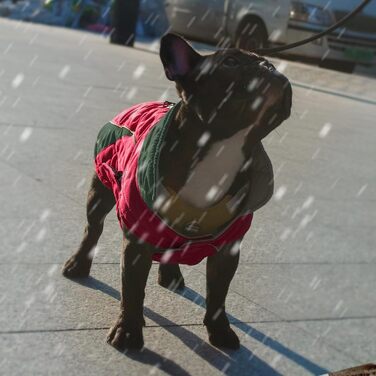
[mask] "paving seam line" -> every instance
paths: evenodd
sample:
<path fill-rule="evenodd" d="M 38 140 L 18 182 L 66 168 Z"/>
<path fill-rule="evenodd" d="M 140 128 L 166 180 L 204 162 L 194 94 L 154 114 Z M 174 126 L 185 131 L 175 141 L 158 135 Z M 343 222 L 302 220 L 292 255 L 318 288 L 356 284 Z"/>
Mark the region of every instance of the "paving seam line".
<path fill-rule="evenodd" d="M 230 319 L 230 324 L 234 325 L 237 324 L 270 324 L 281 323 L 279 324 L 288 323 L 311 322 L 328 321 L 360 320 L 376 319 L 376 316 L 367 316 L 359 317 L 353 316 L 355 317 L 329 318 L 317 318 L 276 320 L 245 321 L 231 321 Z M 87 328 L 66 328 L 46 329 L 14 330 L 4 331 L 0 331 L 0 335 L 21 334 L 64 332 L 87 331 L 94 331 L 107 330 L 111 327 L 95 327 L 91 328 L 89 327 Z M 200 327 L 204 325 L 201 323 L 187 323 L 183 324 L 178 324 L 156 325 L 146 325 L 145 328 L 150 328 L 185 327 Z"/>
<path fill-rule="evenodd" d="M 308 84 L 298 81 L 290 80 L 291 84 L 298 87 L 306 89 L 323 93 L 341 97 L 364 103 L 375 105 L 376 105 L 376 100 L 370 98 L 357 96 L 352 94 L 348 94 L 344 93 L 331 89 L 314 85 Z"/>
<path fill-rule="evenodd" d="M 259 265 L 274 266 L 284 265 L 299 266 L 303 265 L 306 266 L 339 266 L 370 265 L 375 265 L 376 262 L 369 262 L 365 261 L 361 262 L 302 262 L 257 262 L 245 261 L 241 265 L 254 266 L 252 265 L 259 266 Z M 9 265 L 13 266 L 20 265 L 33 265 L 37 266 L 42 265 L 60 265 L 64 264 L 66 260 L 52 262 L 2 262 L 0 260 L 0 266 L 5 265 Z M 96 265 L 120 265 L 120 261 L 113 261 L 110 262 L 104 261 L 105 262 L 95 261 L 91 264 Z M 152 262 L 152 265 L 159 265 L 159 262 Z M 69 219 L 69 221 L 73 221 L 76 219 Z M 5 218 L 0 218 L 0 220 L 3 219 Z M 28 219 L 32 220 L 33 218 Z"/>

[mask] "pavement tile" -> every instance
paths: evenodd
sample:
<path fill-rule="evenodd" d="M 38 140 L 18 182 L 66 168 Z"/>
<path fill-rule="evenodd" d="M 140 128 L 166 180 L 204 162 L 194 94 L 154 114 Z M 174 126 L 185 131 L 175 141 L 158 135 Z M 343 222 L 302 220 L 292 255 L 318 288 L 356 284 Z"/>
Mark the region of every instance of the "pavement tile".
<path fill-rule="evenodd" d="M 371 318 L 369 319 L 327 320 L 321 320 L 317 322 L 310 322 L 304 321 L 298 323 L 298 326 L 309 332 L 313 335 L 338 349 L 342 352 L 351 356 L 358 360 L 358 364 L 374 363 L 376 358 L 376 345 L 373 339 L 376 332 L 376 318 Z"/>
<path fill-rule="evenodd" d="M 324 88 L 331 90 L 339 90 L 339 86 L 342 88 L 341 92 L 351 95 L 355 95 L 376 100 L 375 90 L 376 84 L 376 80 L 369 77 L 362 77 L 358 75 L 353 75 L 326 69 L 322 69 L 314 66 L 310 66 L 305 64 L 292 62 L 287 62 L 284 72 L 292 81 L 303 82 L 308 85 L 321 86 Z"/>
<path fill-rule="evenodd" d="M 376 290 L 376 279 L 375 268 L 374 264 L 354 265 L 300 265 L 286 264 L 262 265 L 240 264 L 239 268 L 231 286 L 232 291 L 240 293 L 245 297 L 285 319 L 291 320 L 318 319 L 346 317 L 354 317 L 359 318 L 363 317 L 376 316 L 376 298 L 372 292 Z"/>
<path fill-rule="evenodd" d="M 70 217 L 77 215 L 77 218 L 67 218 L 63 216 L 59 219 L 59 213 L 48 211 L 41 212 L 39 216 L 35 218 L 28 218 L 2 219 L 0 226 L 0 235 L 3 239 L 2 247 L 0 255 L 0 264 L 9 263 L 7 264 L 26 263 L 32 264 L 45 263 L 58 263 L 62 264 L 67 258 L 77 250 L 83 235 L 86 218 L 83 206 L 80 214 L 78 210 L 71 210 Z M 95 262 L 119 262 L 120 258 L 120 252 L 122 245 L 122 233 L 120 228 L 114 211 L 108 216 L 103 234 L 95 250 Z M 48 217 L 44 220 L 43 214 L 48 212 Z"/>
<path fill-rule="evenodd" d="M 5 184 L 0 184 L 0 205 L 1 207 L 0 218 L 5 219 L 16 219 L 20 220 L 27 219 L 39 219 L 42 214 L 47 210 L 51 213 L 58 214 L 61 218 L 68 217 L 77 217 L 78 204 L 70 197 L 65 194 L 64 190 L 58 191 L 52 186 L 47 186 L 37 179 L 29 175 L 24 171 L 17 168 L 0 162 L 1 170 L 1 175 L 5 177 Z"/>
<path fill-rule="evenodd" d="M 327 205 L 324 200 L 316 199 L 314 204 L 308 209 L 302 208 L 309 196 L 305 199 L 286 200 L 280 203 L 272 202 L 266 207 L 255 213 L 251 228 L 243 239 L 241 250 L 241 262 L 258 263 L 333 263 L 376 263 L 376 255 L 373 251 L 374 247 L 374 228 L 363 214 L 368 202 L 343 205 L 339 203 L 332 202 Z M 375 216 L 371 212 L 369 217 Z"/>
<path fill-rule="evenodd" d="M 1 316 L 0 331 L 6 331 L 84 328 L 108 328 L 116 320 L 119 310 L 119 303 L 120 273 L 118 264 L 94 264 L 90 278 L 75 282 L 62 277 L 60 273 L 61 265 L 55 264 L 29 264 L 7 265 L 2 264 L 0 268 L 0 277 L 3 292 L 0 298 L 3 309 Z M 182 295 L 176 294 L 157 285 L 157 264 L 154 264 L 151 270 L 146 291 L 145 306 L 163 316 L 167 321 L 172 322 L 176 325 L 191 324 L 201 325 L 205 311 L 203 307 L 205 292 L 205 277 L 193 269 L 183 270 L 187 288 Z M 227 301 L 227 309 L 231 315 L 231 321 L 257 322 L 278 320 L 277 316 L 237 294 L 230 292 Z M 146 314 L 146 325 L 155 325 L 151 317 Z"/>
<path fill-rule="evenodd" d="M 53 375 L 61 374 L 62 368 L 66 374 L 86 375 L 97 374 L 119 374 L 182 375 L 234 375 L 245 374 L 253 376 L 260 375 L 319 375 L 329 370 L 336 370 L 353 365 L 355 362 L 321 341 L 312 341 L 312 337 L 292 324 L 255 324 L 251 326 L 240 323 L 236 329 L 242 344 L 240 351 L 223 352 L 208 345 L 205 330 L 196 326 L 148 327 L 144 329 L 145 349 L 139 354 L 121 354 L 105 344 L 105 330 L 12 334 L 0 335 L 4 357 L 1 365 L 6 374 L 19 375 Z M 166 320 L 156 313 L 152 313 L 155 320 Z"/>

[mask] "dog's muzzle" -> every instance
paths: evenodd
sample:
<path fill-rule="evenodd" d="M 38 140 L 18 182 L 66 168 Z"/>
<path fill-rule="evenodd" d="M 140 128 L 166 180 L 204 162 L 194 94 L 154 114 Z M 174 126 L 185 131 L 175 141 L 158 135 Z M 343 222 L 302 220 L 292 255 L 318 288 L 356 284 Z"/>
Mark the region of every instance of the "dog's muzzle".
<path fill-rule="evenodd" d="M 248 85 L 247 90 L 253 101 L 257 101 L 257 97 L 267 108 L 267 112 L 273 111 L 277 114 L 280 121 L 286 120 L 290 116 L 292 103 L 292 89 L 289 80 L 282 74 L 275 69 L 273 65 L 269 63 L 266 68 L 264 64 L 259 66 L 256 72 L 256 77 L 251 79 Z"/>

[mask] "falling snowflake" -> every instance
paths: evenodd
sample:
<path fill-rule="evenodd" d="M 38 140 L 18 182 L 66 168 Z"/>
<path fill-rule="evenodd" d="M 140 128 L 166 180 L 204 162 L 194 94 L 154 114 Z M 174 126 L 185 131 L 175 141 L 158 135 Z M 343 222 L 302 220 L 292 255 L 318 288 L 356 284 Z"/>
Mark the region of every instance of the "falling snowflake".
<path fill-rule="evenodd" d="M 287 191 L 287 187 L 285 186 L 280 186 L 275 193 L 274 197 L 276 201 L 277 201 L 281 200 Z"/>
<path fill-rule="evenodd" d="M 28 128 L 25 128 L 21 134 L 19 139 L 21 143 L 22 142 L 26 142 L 30 137 L 33 131 L 34 130 L 30 127 L 26 127 Z"/>
<path fill-rule="evenodd" d="M 15 89 L 19 87 L 22 83 L 24 81 L 24 77 L 25 77 L 23 73 L 20 73 L 15 76 L 15 77 L 12 81 L 11 85 L 13 89 Z"/>
<path fill-rule="evenodd" d="M 141 77 L 144 73 L 146 69 L 145 65 L 141 64 L 140 65 L 139 64 L 135 70 L 134 69 L 133 75 L 133 79 L 134 79 L 138 80 L 137 79 L 141 78 Z"/>
<path fill-rule="evenodd" d="M 70 65 L 65 65 L 61 70 L 58 75 L 60 79 L 64 79 L 70 71 L 71 69 Z"/>
<path fill-rule="evenodd" d="M 329 133 L 332 128 L 332 124 L 330 123 L 325 123 L 323 127 L 321 129 L 319 133 L 319 137 L 321 138 L 325 138 Z"/>

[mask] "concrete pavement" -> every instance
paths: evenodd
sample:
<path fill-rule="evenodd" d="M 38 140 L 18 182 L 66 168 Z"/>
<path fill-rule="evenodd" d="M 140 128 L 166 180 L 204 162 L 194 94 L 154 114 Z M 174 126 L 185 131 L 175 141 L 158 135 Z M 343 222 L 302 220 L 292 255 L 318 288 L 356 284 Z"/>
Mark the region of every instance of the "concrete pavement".
<path fill-rule="evenodd" d="M 224 352 L 209 346 L 203 325 L 204 265 L 182 269 L 188 287 L 181 296 L 163 289 L 156 284 L 157 265 L 153 265 L 147 288 L 145 307 L 145 349 L 140 355 L 119 353 L 105 343 L 106 330 L 117 317 L 120 281 L 118 264 L 121 235 L 115 214 L 109 214 L 90 278 L 77 284 L 60 276 L 61 265 L 79 243 L 85 222 L 84 204 L 92 169 L 92 154 L 95 137 L 100 127 L 123 108 L 138 102 L 161 99 L 176 100 L 175 88 L 165 78 L 156 54 L 113 46 L 99 36 L 71 30 L 0 20 L 0 233 L 3 240 L 0 252 L 0 374 L 9 375 L 125 375 L 219 375 L 317 375 L 376 360 L 376 283 L 375 226 L 376 169 L 375 126 L 376 106 L 370 103 L 310 89 L 303 85 L 316 85 L 333 91 L 338 82 L 353 82 L 360 88 L 363 78 L 305 67 L 309 75 L 299 75 L 300 86 L 294 86 L 294 106 L 291 118 L 264 141 L 276 173 L 276 195 L 267 206 L 256 213 L 254 223 L 242 246 L 240 266 L 232 284 L 227 306 L 232 323 L 242 342 L 241 351 Z M 369 78 L 363 91 L 337 88 L 355 97 L 376 92 L 376 81 Z M 282 64 L 288 74 L 297 75 L 294 63 Z"/>

